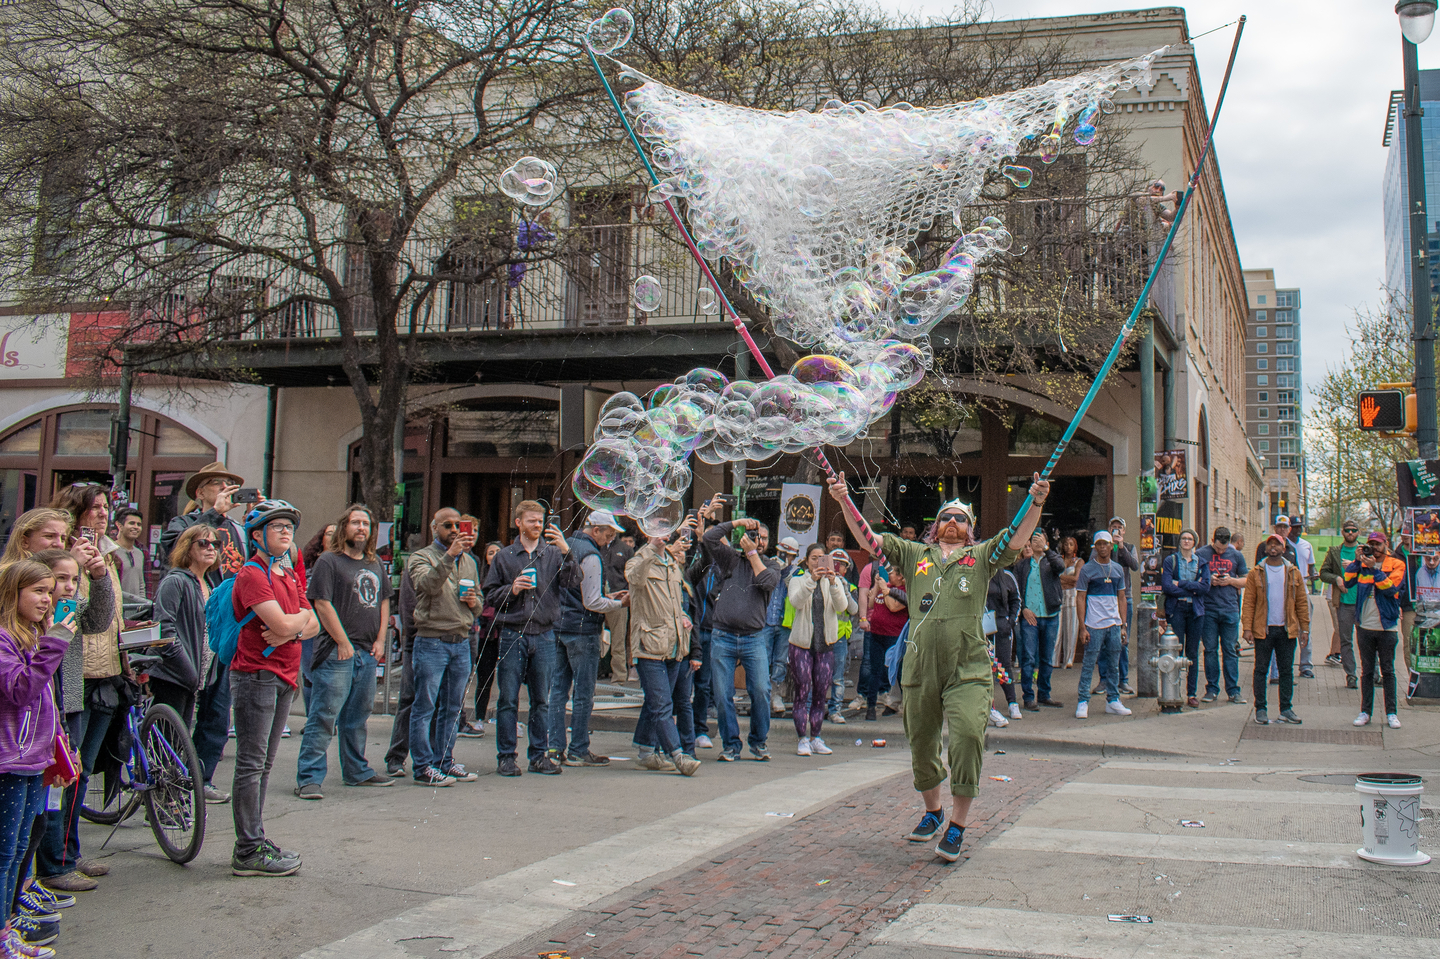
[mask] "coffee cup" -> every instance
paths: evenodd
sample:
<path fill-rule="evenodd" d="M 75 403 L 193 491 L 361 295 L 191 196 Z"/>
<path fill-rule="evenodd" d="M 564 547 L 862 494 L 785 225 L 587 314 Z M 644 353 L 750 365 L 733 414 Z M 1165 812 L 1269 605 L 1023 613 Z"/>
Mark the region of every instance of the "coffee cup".
<path fill-rule="evenodd" d="M 538 574 L 535 568 L 531 567 L 523 570 L 521 575 L 525 577 L 526 582 L 529 587 L 533 588 L 537 585 L 538 579 Z"/>
<path fill-rule="evenodd" d="M 475 585 L 473 580 L 466 578 L 459 579 L 459 595 L 462 599 L 473 589 Z"/>

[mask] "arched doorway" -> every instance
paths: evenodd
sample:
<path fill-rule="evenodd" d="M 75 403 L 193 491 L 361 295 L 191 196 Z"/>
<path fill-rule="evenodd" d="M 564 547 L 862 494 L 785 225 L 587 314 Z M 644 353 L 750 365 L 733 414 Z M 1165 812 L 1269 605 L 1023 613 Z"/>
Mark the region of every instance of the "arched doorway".
<path fill-rule="evenodd" d="M 1208 419 L 1205 409 L 1199 411 L 1196 436 L 1196 468 L 1192 471 L 1195 478 L 1194 489 L 1194 516 L 1193 525 L 1201 543 L 1209 543 L 1210 495 L 1210 486 L 1215 484 L 1218 470 L 1212 471 L 1209 443 Z"/>
<path fill-rule="evenodd" d="M 50 501 L 57 490 L 76 482 L 97 482 L 110 487 L 110 436 L 114 404 L 76 404 L 45 411 L 0 433 L 0 542 L 6 538 L 17 515 Z M 129 443 L 127 486 L 150 531 L 163 528 L 186 505 L 183 488 L 186 476 L 216 459 L 216 447 L 173 420 L 155 411 L 132 409 Z"/>

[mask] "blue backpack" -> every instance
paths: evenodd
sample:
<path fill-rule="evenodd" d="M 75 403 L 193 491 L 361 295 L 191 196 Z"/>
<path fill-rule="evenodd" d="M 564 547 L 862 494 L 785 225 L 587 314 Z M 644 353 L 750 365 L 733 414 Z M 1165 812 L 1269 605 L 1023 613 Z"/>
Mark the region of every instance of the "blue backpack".
<path fill-rule="evenodd" d="M 241 629 L 255 617 L 256 613 L 252 610 L 241 619 L 237 619 L 232 596 L 235 576 L 224 580 L 213 589 L 206 603 L 205 611 L 209 646 L 219 660 L 228 668 L 236 650 Z M 268 579 L 272 577 L 268 568 L 252 559 L 246 562 L 245 566 L 254 566 L 265 571 Z M 273 647 L 266 650 L 267 657 Z"/>
<path fill-rule="evenodd" d="M 899 687 L 910 629 L 910 623 L 907 621 L 896 641 L 885 654 L 885 661 L 890 685 Z"/>

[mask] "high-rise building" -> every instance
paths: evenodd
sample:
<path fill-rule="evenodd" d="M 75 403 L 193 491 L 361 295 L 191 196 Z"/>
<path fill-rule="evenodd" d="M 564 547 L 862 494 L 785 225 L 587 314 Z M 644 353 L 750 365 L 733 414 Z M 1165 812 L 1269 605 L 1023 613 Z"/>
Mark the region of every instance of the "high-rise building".
<path fill-rule="evenodd" d="M 1411 293 L 1411 264 L 1410 223 L 1408 212 L 1407 126 L 1404 116 L 1403 90 L 1391 92 L 1382 144 L 1389 151 L 1385 170 L 1383 203 L 1386 259 L 1386 288 L 1408 304 Z M 1421 119 L 1426 176 L 1426 204 L 1431 231 L 1426 239 L 1432 296 L 1440 296 L 1440 69 L 1420 71 L 1420 99 L 1427 116 Z"/>
<path fill-rule="evenodd" d="M 1301 290 L 1276 287 L 1273 268 L 1243 270 L 1248 302 L 1248 320 L 1246 334 L 1246 431 L 1265 469 L 1265 486 L 1270 504 L 1269 515 L 1299 513 L 1303 508 L 1303 395 L 1301 361 Z"/>

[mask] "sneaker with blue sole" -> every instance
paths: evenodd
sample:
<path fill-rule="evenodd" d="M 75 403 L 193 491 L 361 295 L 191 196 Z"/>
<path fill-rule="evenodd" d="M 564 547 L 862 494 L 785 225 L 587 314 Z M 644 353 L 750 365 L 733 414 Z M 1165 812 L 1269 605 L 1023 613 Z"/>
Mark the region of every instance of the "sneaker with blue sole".
<path fill-rule="evenodd" d="M 906 838 L 913 842 L 924 842 L 933 838 L 944 821 L 943 815 L 939 812 L 926 811 L 919 823 L 912 832 Z"/>
<path fill-rule="evenodd" d="M 955 862 L 959 857 L 964 834 L 964 827 L 951 822 L 946 829 L 944 836 L 936 848 L 937 855 L 950 862 Z"/>
<path fill-rule="evenodd" d="M 20 896 L 22 903 L 29 897 L 40 905 L 50 910 L 69 908 L 77 903 L 76 897 L 68 893 L 48 888 L 41 882 L 36 882 Z"/>

